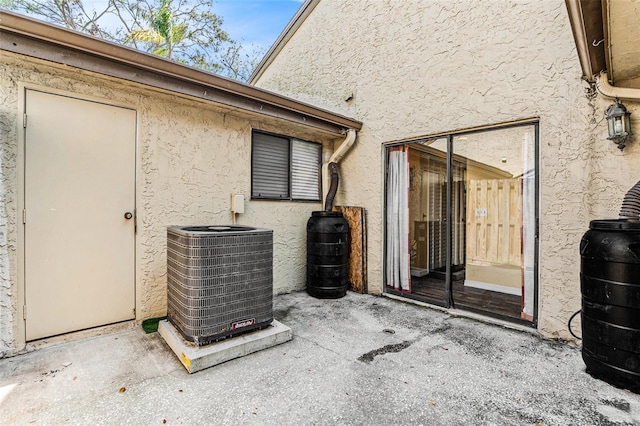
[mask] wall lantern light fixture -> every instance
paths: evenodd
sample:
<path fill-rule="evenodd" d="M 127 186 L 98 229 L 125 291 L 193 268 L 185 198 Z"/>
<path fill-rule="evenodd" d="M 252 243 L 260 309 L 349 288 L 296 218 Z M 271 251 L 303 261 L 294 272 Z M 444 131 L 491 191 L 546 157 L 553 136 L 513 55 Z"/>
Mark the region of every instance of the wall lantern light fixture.
<path fill-rule="evenodd" d="M 617 98 L 615 104 L 610 105 L 605 113 L 605 117 L 607 120 L 609 137 L 607 139 L 612 141 L 618 145 L 618 148 L 622 150 L 625 146 L 628 137 L 631 133 L 630 120 L 630 114 L 622 103 Z"/>

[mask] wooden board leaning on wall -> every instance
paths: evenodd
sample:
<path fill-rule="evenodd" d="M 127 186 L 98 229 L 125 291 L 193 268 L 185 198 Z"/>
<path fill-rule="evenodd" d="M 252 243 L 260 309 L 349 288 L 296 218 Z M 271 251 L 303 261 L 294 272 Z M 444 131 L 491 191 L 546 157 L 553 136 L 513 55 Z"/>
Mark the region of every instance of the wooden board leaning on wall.
<path fill-rule="evenodd" d="M 367 293 L 367 240 L 366 217 L 366 212 L 365 208 L 348 206 L 335 206 L 333 210 L 341 212 L 349 224 L 350 230 L 349 274 L 350 290 L 362 294 Z"/>

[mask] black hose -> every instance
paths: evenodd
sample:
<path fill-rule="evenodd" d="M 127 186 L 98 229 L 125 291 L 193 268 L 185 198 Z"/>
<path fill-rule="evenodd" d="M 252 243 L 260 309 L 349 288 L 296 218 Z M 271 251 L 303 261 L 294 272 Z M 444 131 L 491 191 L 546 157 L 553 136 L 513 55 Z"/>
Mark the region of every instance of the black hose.
<path fill-rule="evenodd" d="M 582 338 L 577 336 L 572 330 L 571 325 L 571 324 L 573 320 L 577 315 L 581 313 L 581 310 L 579 310 L 573 314 L 568 321 L 568 329 L 571 335 L 574 337 L 579 340 L 582 340 Z"/>
<path fill-rule="evenodd" d="M 339 181 L 338 168 L 338 164 L 334 162 L 328 164 L 331 175 L 331 183 L 330 188 L 327 194 L 326 198 L 324 211 L 332 211 L 334 199 L 336 194 Z"/>
<path fill-rule="evenodd" d="M 640 180 L 627 192 L 622 203 L 622 206 L 619 214 L 620 218 L 633 218 L 640 219 Z"/>

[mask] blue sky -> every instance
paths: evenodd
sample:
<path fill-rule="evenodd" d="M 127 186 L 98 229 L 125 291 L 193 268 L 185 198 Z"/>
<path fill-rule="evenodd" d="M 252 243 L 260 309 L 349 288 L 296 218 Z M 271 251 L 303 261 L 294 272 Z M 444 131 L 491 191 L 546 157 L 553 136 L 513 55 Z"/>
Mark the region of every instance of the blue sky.
<path fill-rule="evenodd" d="M 266 52 L 301 6 L 305 0 L 214 0 L 213 12 L 224 19 L 223 28 L 229 34 L 231 38 L 245 45 L 255 45 Z M 84 4 L 90 9 L 100 10 L 105 7 L 107 0 L 83 0 Z"/>
<path fill-rule="evenodd" d="M 258 46 L 266 51 L 275 41 L 302 4 L 304 0 L 215 0 L 213 12 L 222 17 L 224 21 L 223 29 L 228 32 L 231 38 L 245 44 L 252 44 Z"/>

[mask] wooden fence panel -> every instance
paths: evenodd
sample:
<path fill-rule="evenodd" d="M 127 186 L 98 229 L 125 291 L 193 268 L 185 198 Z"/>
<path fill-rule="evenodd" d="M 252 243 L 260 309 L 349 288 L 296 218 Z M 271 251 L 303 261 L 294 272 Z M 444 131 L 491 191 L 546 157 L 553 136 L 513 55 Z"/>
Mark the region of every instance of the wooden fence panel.
<path fill-rule="evenodd" d="M 499 264 L 507 264 L 521 266 L 522 258 L 522 188 L 520 179 L 486 179 L 482 180 L 469 180 L 467 191 L 467 263 L 480 265 Z"/>

